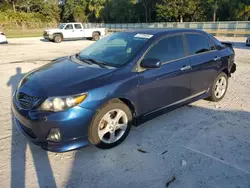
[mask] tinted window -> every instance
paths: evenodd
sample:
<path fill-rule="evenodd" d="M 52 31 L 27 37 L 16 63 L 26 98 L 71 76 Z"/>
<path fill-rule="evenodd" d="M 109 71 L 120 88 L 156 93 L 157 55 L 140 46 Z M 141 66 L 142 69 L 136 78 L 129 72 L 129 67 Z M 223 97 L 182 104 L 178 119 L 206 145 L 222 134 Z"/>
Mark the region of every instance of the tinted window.
<path fill-rule="evenodd" d="M 73 25 L 72 24 L 68 24 L 65 28 L 67 30 L 73 29 Z"/>
<path fill-rule="evenodd" d="M 186 34 L 187 44 L 188 42 L 189 51 L 191 55 L 198 54 L 210 51 L 215 49 L 215 47 L 210 41 L 207 37 L 201 34 Z"/>
<path fill-rule="evenodd" d="M 152 58 L 159 59 L 162 63 L 174 60 L 181 58 L 185 56 L 184 49 L 182 41 L 182 36 L 180 35 L 175 35 L 177 36 L 173 36 L 167 37 L 161 40 L 151 48 L 149 52 L 146 54 L 145 59 L 150 58 Z"/>
<path fill-rule="evenodd" d="M 75 29 L 82 29 L 82 28 L 81 24 L 74 24 Z"/>

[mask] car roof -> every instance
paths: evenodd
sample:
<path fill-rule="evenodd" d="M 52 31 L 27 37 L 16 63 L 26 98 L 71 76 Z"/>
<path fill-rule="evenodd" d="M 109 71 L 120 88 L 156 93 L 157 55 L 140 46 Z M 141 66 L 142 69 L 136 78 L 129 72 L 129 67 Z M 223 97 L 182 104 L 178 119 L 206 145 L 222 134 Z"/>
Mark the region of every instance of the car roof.
<path fill-rule="evenodd" d="M 196 29 L 192 29 L 176 28 L 165 28 L 163 29 L 132 29 L 124 31 L 125 32 L 131 32 L 137 34 L 137 33 L 142 34 L 157 35 L 173 34 L 175 33 L 192 32 L 202 33 L 204 34 L 205 32 L 201 30 Z"/>

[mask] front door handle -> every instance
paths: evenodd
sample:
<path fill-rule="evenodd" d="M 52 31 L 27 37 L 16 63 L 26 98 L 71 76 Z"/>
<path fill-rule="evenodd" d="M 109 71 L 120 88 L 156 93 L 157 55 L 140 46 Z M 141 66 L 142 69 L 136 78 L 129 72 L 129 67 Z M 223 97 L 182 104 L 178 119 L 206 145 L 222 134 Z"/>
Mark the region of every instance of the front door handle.
<path fill-rule="evenodd" d="M 191 66 L 185 66 L 181 68 L 181 71 L 185 71 L 191 69 Z"/>
<path fill-rule="evenodd" d="M 216 57 L 215 56 L 214 61 L 218 61 L 221 60 L 221 57 Z"/>

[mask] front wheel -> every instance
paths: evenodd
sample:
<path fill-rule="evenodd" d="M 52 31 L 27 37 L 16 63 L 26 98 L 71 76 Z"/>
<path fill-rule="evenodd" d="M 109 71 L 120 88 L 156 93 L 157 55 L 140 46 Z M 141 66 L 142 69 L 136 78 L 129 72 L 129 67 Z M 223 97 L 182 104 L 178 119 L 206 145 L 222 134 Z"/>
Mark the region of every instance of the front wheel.
<path fill-rule="evenodd" d="M 223 99 L 227 91 L 228 85 L 228 78 L 227 73 L 226 75 L 223 71 L 222 73 L 220 73 L 214 81 L 210 89 L 211 97 L 210 95 L 209 100 L 216 102 L 217 102 Z"/>
<path fill-rule="evenodd" d="M 103 149 L 107 149 L 112 148 L 118 145 L 125 140 L 129 133 L 132 125 L 132 115 L 130 110 L 126 104 L 125 104 L 121 101 L 117 99 L 111 101 L 106 104 L 99 110 L 97 112 L 89 128 L 88 133 L 89 141 L 93 144 L 99 148 Z"/>
<path fill-rule="evenodd" d="M 53 39 L 53 40 L 55 43 L 59 43 L 62 42 L 63 37 L 62 36 L 61 34 L 56 34 Z"/>

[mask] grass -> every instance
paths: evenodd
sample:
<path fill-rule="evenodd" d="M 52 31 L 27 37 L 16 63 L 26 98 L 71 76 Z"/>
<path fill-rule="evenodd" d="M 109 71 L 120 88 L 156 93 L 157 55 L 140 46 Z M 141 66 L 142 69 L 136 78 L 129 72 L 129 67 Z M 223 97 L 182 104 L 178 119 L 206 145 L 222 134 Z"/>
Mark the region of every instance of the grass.
<path fill-rule="evenodd" d="M 8 39 L 9 38 L 17 38 L 32 37 L 42 37 L 43 35 L 44 29 L 33 29 L 31 30 L 8 30 L 4 31 L 4 32 Z"/>

